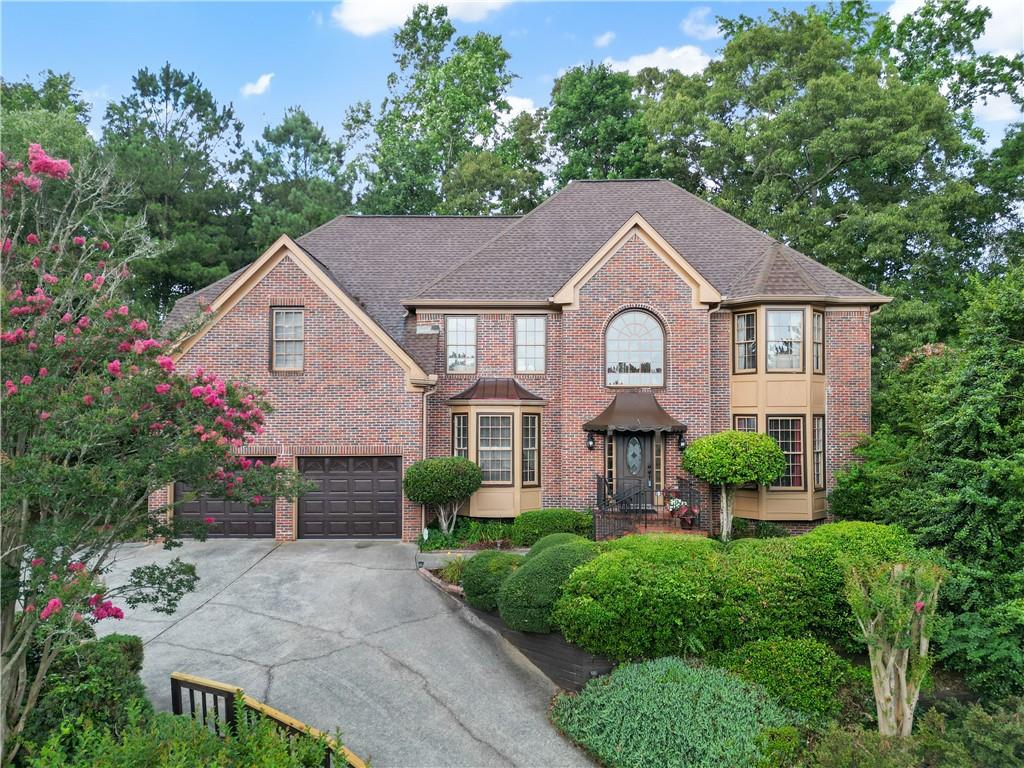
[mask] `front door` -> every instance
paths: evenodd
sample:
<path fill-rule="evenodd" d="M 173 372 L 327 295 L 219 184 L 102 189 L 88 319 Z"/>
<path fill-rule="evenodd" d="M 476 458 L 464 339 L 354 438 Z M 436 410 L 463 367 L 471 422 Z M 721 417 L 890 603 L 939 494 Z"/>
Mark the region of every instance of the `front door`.
<path fill-rule="evenodd" d="M 652 432 L 619 432 L 615 434 L 616 444 L 616 483 L 615 494 L 618 499 L 625 499 L 630 496 L 638 503 L 653 505 L 653 449 Z"/>

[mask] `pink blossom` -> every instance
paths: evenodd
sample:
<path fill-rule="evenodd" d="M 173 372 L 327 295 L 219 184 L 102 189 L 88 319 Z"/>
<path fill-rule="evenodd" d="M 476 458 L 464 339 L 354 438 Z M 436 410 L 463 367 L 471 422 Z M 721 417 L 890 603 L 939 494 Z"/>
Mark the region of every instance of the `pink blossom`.
<path fill-rule="evenodd" d="M 51 285 L 57 283 L 59 279 L 55 276 L 51 274 L 47 273 L 42 276 L 42 280 L 46 283 Z"/>
<path fill-rule="evenodd" d="M 40 614 L 40 619 L 43 621 L 47 620 L 50 616 L 61 611 L 63 607 L 62 601 L 58 598 L 53 598 L 48 602 L 46 606 Z"/>
<path fill-rule="evenodd" d="M 79 561 L 75 561 L 68 564 L 68 571 L 73 572 L 80 572 L 85 570 L 85 564 Z"/>
<path fill-rule="evenodd" d="M 35 604 L 33 603 L 29 603 L 31 604 L 26 605 L 24 611 L 27 613 L 31 613 L 35 612 L 36 608 Z"/>
<path fill-rule="evenodd" d="M 102 240 L 98 246 L 102 251 L 107 251 L 110 249 L 110 245 L 108 241 Z"/>
<path fill-rule="evenodd" d="M 75 246 L 84 246 L 86 242 L 85 237 L 81 236 L 75 236 L 72 241 Z"/>
<path fill-rule="evenodd" d="M 161 395 L 165 394 L 170 391 L 171 385 L 166 383 L 162 383 L 156 385 L 154 389 L 156 393 Z"/>
<path fill-rule="evenodd" d="M 39 368 L 38 375 L 40 378 L 44 378 L 48 375 L 49 371 L 46 367 Z"/>
<path fill-rule="evenodd" d="M 91 282 L 94 276 L 90 273 L 88 272 L 84 274 L 83 278 L 84 282 Z"/>
<path fill-rule="evenodd" d="M 126 305 L 122 305 L 118 308 L 117 313 L 122 316 L 127 316 L 129 313 L 129 309 Z"/>
<path fill-rule="evenodd" d="M 109 320 L 113 318 L 113 311 L 112 309 L 108 309 L 104 311 L 103 315 L 105 319 Z"/>
<path fill-rule="evenodd" d="M 90 324 L 90 320 L 88 316 L 82 316 L 77 323 L 78 327 L 83 329 L 87 328 Z"/>
<path fill-rule="evenodd" d="M 111 601 L 100 602 L 101 596 L 97 595 L 89 600 L 93 608 L 93 615 L 95 619 L 100 620 L 108 618 L 123 619 L 124 615 L 122 609 L 113 605 Z"/>
<path fill-rule="evenodd" d="M 88 406 L 92 406 L 95 401 L 92 395 L 86 394 L 88 395 L 83 396 L 82 400 L 84 405 Z"/>
<path fill-rule="evenodd" d="M 71 322 L 74 319 L 70 313 L 64 313 L 61 318 L 61 322 L 66 324 Z"/>
<path fill-rule="evenodd" d="M 916 601 L 914 604 L 914 612 L 920 615 L 926 604 L 922 601 Z"/>
<path fill-rule="evenodd" d="M 41 261 L 37 255 L 30 261 L 31 265 L 34 269 L 38 269 L 41 265 Z"/>
<path fill-rule="evenodd" d="M 27 346 L 28 351 L 33 352 L 37 350 L 39 345 L 35 342 L 30 342 Z"/>
<path fill-rule="evenodd" d="M 60 346 L 65 343 L 67 337 L 63 334 L 57 334 L 54 339 L 54 346 Z"/>
<path fill-rule="evenodd" d="M 82 331 L 81 327 L 76 326 L 72 328 L 72 334 L 76 336 L 77 336 L 81 335 Z"/>
<path fill-rule="evenodd" d="M 215 519 L 209 516 L 204 518 L 204 523 L 208 525 L 213 524 L 215 523 Z"/>
<path fill-rule="evenodd" d="M 40 420 L 44 421 L 48 420 L 51 416 L 50 412 L 45 411 L 40 412 Z"/>
<path fill-rule="evenodd" d="M 33 245 L 39 245 L 40 242 L 37 233 L 29 233 L 26 238 L 26 243 Z"/>
<path fill-rule="evenodd" d="M 80 623 L 83 619 L 82 613 L 75 611 L 72 616 L 72 621 L 76 623 Z"/>
<path fill-rule="evenodd" d="M 30 173 L 36 173 L 60 180 L 64 180 L 72 170 L 71 164 L 66 160 L 49 157 L 39 144 L 30 144 L 28 149 L 29 167 Z"/>
<path fill-rule="evenodd" d="M 116 378 L 122 376 L 121 365 L 120 360 L 115 359 L 107 364 L 107 368 L 108 372 Z"/>
<path fill-rule="evenodd" d="M 156 358 L 157 363 L 166 373 L 172 373 L 175 367 L 173 359 L 168 356 L 161 356 Z"/>
<path fill-rule="evenodd" d="M 138 332 L 147 330 L 148 324 L 145 320 L 137 319 L 133 319 L 130 324 L 131 329 Z"/>
<path fill-rule="evenodd" d="M 34 175 L 30 175 L 23 178 L 23 183 L 27 190 L 33 194 L 38 192 L 42 184 L 42 180 L 38 177 Z"/>
<path fill-rule="evenodd" d="M 18 393 L 18 387 L 14 384 L 12 380 L 7 379 L 4 384 L 8 395 L 13 395 Z"/>
<path fill-rule="evenodd" d="M 21 379 L 21 384 L 27 386 L 31 384 L 33 380 L 32 376 L 25 374 Z"/>
<path fill-rule="evenodd" d="M 32 567 L 38 567 L 44 564 L 45 560 L 42 558 L 36 557 L 29 562 Z"/>
<path fill-rule="evenodd" d="M 95 278 L 93 285 L 94 289 L 99 289 L 105 282 L 105 276 L 100 275 Z"/>
<path fill-rule="evenodd" d="M 10 238 L 5 238 L 2 248 L 2 252 L 5 256 L 11 251 L 12 247 L 12 242 Z"/>

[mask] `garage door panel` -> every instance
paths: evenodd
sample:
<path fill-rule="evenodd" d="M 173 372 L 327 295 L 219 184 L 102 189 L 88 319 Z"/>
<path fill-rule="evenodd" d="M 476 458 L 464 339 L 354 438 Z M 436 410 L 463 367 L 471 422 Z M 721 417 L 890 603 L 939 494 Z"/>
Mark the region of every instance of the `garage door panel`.
<path fill-rule="evenodd" d="M 305 538 L 398 538 L 401 533 L 401 495 L 400 491 L 401 457 L 320 457 L 298 458 L 299 471 L 307 479 L 317 483 L 317 489 L 300 497 L 298 506 L 299 518 L 299 536 Z"/>
<path fill-rule="evenodd" d="M 242 501 L 211 497 L 205 494 L 197 494 L 194 498 L 175 506 L 174 515 L 193 522 L 201 522 L 213 517 L 214 523 L 209 526 L 208 536 L 214 538 L 230 537 L 245 538 L 273 538 L 275 531 L 275 516 L 273 500 L 257 506 L 248 504 Z M 178 481 L 174 486 L 174 499 L 178 500 L 194 495 L 191 487 L 184 483 Z M 269 463 L 274 461 L 276 457 L 246 457 L 251 460 Z"/>

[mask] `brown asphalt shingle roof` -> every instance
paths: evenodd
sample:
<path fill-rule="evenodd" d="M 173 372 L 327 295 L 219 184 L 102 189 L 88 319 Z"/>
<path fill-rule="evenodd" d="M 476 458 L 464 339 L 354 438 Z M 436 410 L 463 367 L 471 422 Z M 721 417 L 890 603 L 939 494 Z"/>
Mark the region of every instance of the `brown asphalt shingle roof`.
<path fill-rule="evenodd" d="M 885 298 L 781 243 L 668 181 L 658 180 L 573 181 L 524 217 L 376 216 L 341 216 L 298 238 L 297 243 L 327 270 L 333 280 L 421 364 L 428 373 L 433 370 L 436 336 L 418 336 L 403 301 L 412 306 L 433 301 L 546 301 L 558 291 L 634 213 L 638 213 L 729 301 L 765 296 L 862 299 L 869 304 L 885 302 Z M 179 325 L 232 283 L 238 272 L 179 300 L 168 317 L 168 326 Z"/>

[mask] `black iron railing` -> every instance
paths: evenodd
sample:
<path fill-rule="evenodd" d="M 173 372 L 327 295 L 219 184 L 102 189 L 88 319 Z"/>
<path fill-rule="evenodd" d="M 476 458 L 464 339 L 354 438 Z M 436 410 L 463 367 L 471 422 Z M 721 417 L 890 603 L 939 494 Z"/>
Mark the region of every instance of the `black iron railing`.
<path fill-rule="evenodd" d="M 607 478 L 595 473 L 596 491 L 596 504 L 594 510 L 594 538 L 598 540 L 615 537 L 640 528 L 646 529 L 651 521 L 662 518 L 667 513 L 678 519 L 682 529 L 700 528 L 702 514 L 701 495 L 694 481 L 679 477 L 674 485 L 664 489 L 659 495 L 649 488 L 636 486 L 616 491 Z"/>

